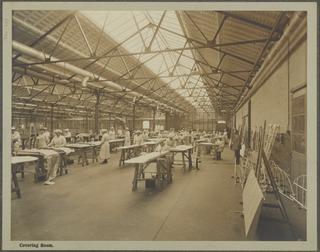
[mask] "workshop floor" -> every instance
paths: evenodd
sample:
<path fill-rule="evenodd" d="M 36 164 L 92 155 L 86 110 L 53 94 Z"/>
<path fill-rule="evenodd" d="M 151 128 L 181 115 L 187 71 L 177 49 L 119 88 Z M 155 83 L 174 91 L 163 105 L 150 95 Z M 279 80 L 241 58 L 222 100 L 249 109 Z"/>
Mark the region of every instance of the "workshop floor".
<path fill-rule="evenodd" d="M 69 166 L 69 174 L 61 177 L 57 177 L 53 186 L 45 186 L 41 184 L 34 184 L 32 174 L 26 174 L 24 180 L 19 179 L 22 195 L 22 199 L 17 199 L 15 194 L 12 194 L 12 227 L 11 234 L 12 240 L 57 240 L 61 241 L 78 240 L 192 240 L 222 241 L 231 240 L 246 240 L 244 232 L 244 222 L 239 212 L 242 210 L 240 185 L 235 185 L 231 177 L 233 173 L 233 156 L 231 151 L 226 148 L 222 156 L 223 160 L 219 161 L 212 160 L 211 156 L 203 155 L 200 171 L 194 170 L 184 173 L 181 166 L 176 166 L 173 170 L 173 183 L 167 186 L 161 191 L 145 189 L 144 182 L 139 182 L 137 191 L 132 193 L 131 189 L 134 167 L 118 168 L 119 153 L 113 153 L 108 165 L 94 164 L 84 167 L 77 165 Z M 259 228 L 259 234 L 265 241 L 274 237 L 266 235 L 266 229 L 274 231 L 274 225 L 266 225 Z"/>

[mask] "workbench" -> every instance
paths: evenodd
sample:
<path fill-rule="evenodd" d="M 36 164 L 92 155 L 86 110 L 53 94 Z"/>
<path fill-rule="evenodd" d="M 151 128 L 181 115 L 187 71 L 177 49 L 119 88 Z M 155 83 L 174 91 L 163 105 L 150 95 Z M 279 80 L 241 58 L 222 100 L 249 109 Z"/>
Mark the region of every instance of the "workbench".
<path fill-rule="evenodd" d="M 123 166 L 125 163 L 125 161 L 135 157 L 138 149 L 142 149 L 146 144 L 144 143 L 140 145 L 135 145 L 123 146 L 116 148 L 121 151 L 119 163 L 119 167 Z"/>
<path fill-rule="evenodd" d="M 197 144 L 197 148 L 196 161 L 196 168 L 197 168 L 199 163 L 201 163 L 201 147 L 210 147 L 210 149 L 213 148 L 216 150 L 217 147 L 218 149 L 218 145 L 214 143 L 208 142 L 201 142 Z"/>
<path fill-rule="evenodd" d="M 92 163 L 97 162 L 98 162 L 99 151 L 102 143 L 101 141 L 89 141 L 91 142 L 81 143 L 83 144 L 87 144 L 91 146 L 92 152 Z"/>
<path fill-rule="evenodd" d="M 75 151 L 74 150 L 70 148 L 62 147 L 47 147 L 42 149 L 50 149 L 57 152 L 58 153 L 60 157 L 59 162 L 59 169 L 58 167 L 59 175 L 62 176 L 64 172 L 65 175 L 66 174 L 68 173 L 67 164 L 67 156 L 68 156 Z"/>
<path fill-rule="evenodd" d="M 82 166 L 90 164 L 89 163 L 87 157 L 87 151 L 93 149 L 93 146 L 91 144 L 85 143 L 74 143 L 70 144 L 66 144 L 65 147 L 74 149 L 76 153 L 80 154 L 79 155 L 79 159 L 78 162 L 81 158 L 82 164 Z"/>
<path fill-rule="evenodd" d="M 37 157 L 29 156 L 12 156 L 11 159 L 11 163 L 12 181 L 13 183 L 12 192 L 16 192 L 17 197 L 20 198 L 21 198 L 21 193 L 19 185 L 17 178 L 17 174 L 19 171 L 19 165 L 24 165 L 25 163 L 34 162 L 38 160 L 38 158 Z"/>
<path fill-rule="evenodd" d="M 188 162 L 188 164 L 189 172 L 192 168 L 192 152 L 193 146 L 191 145 L 178 145 L 178 146 L 171 148 L 170 147 L 170 152 L 174 153 L 172 154 L 174 155 L 178 153 L 181 153 L 182 155 L 182 163 L 184 171 L 186 170 L 186 165 L 185 158 L 187 158 Z M 198 170 L 200 169 L 196 167 Z"/>
<path fill-rule="evenodd" d="M 164 157 L 171 152 L 167 151 L 165 152 L 153 152 L 145 154 L 141 156 L 130 159 L 125 161 L 125 164 L 134 164 L 135 166 L 134 176 L 132 184 L 133 184 L 132 188 L 132 192 L 137 190 L 137 185 L 138 181 L 146 180 L 145 179 L 144 170 L 147 168 L 150 163 L 155 162 L 160 158 Z M 160 177 L 159 175 L 158 178 Z"/>
<path fill-rule="evenodd" d="M 36 182 L 41 180 L 45 178 L 47 174 L 44 163 L 45 159 L 47 161 L 48 171 L 52 169 L 57 163 L 60 159 L 60 156 L 58 152 L 53 150 L 49 148 L 45 148 L 39 149 L 34 148 L 32 149 L 17 150 L 16 156 L 30 156 L 35 157 L 39 159 L 38 164 L 35 168 L 35 180 Z M 23 167 L 22 169 L 22 177 L 23 175 Z M 58 167 L 59 169 L 59 165 L 58 163 Z"/>
<path fill-rule="evenodd" d="M 118 139 L 109 140 L 110 150 L 110 152 L 115 148 L 125 145 L 124 144 L 125 139 L 124 138 L 120 138 Z"/>

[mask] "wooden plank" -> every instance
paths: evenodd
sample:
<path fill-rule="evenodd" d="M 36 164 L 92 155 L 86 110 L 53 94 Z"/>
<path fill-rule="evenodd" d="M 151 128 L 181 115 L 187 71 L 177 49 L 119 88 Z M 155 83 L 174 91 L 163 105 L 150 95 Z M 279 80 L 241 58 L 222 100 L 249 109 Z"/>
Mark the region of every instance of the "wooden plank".
<path fill-rule="evenodd" d="M 37 157 L 29 156 L 12 156 L 11 159 L 11 164 L 16 164 L 23 163 L 32 162 L 38 160 L 38 158 Z"/>
<path fill-rule="evenodd" d="M 170 148 L 170 152 L 184 152 L 188 150 L 193 149 L 193 146 L 191 145 L 179 145 L 173 148 Z"/>
<path fill-rule="evenodd" d="M 74 148 L 78 149 L 87 148 L 91 147 L 91 145 L 87 144 L 76 143 L 74 144 L 69 144 L 65 145 L 65 147 L 70 148 Z"/>
<path fill-rule="evenodd" d="M 141 156 L 130 159 L 125 161 L 126 164 L 145 164 L 151 161 L 155 160 L 160 157 L 162 157 L 168 154 L 170 152 L 168 151 L 164 152 L 153 152 L 145 154 Z"/>
<path fill-rule="evenodd" d="M 242 194 L 243 202 L 243 209 L 245 228 L 245 233 L 247 237 L 251 237 L 255 234 L 260 214 L 262 203 L 262 199 L 263 201 L 264 197 L 256 177 L 255 178 L 254 170 L 251 170 L 248 177 Z"/>

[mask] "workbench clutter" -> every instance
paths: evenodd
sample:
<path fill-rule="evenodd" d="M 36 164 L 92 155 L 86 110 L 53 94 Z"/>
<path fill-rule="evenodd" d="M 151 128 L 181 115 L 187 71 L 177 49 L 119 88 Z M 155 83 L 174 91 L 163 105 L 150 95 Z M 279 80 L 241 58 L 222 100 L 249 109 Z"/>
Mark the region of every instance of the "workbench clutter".
<path fill-rule="evenodd" d="M 251 135 L 253 139 L 239 140 L 244 144 L 240 151 L 241 155 L 239 166 L 235 162 L 234 175 L 235 183 L 240 183 L 243 190 L 243 212 L 245 217 L 246 233 L 247 236 L 254 236 L 255 231 L 259 221 L 261 209 L 268 208 L 277 209 L 284 222 L 290 229 L 293 239 L 298 239 L 295 229 L 291 222 L 284 203 L 284 199 L 291 201 L 302 211 L 307 209 L 306 193 L 307 189 L 306 176 L 302 175 L 294 179 L 272 159 L 276 155 L 271 155 L 276 142 L 281 144 L 281 135 L 279 134 L 280 126 L 271 124 L 266 127 L 266 120 L 264 126 L 259 128 L 259 131 Z M 253 193 L 251 188 L 253 185 L 259 189 L 259 196 L 250 196 L 250 198 L 257 198 L 257 202 L 248 200 L 248 194 Z M 251 148 L 247 141 L 254 143 Z M 249 213 L 253 208 L 255 209 L 253 213 Z M 270 203 L 275 201 L 277 204 Z M 271 196 L 275 197 L 273 200 Z M 250 211 L 246 209 L 251 209 Z"/>

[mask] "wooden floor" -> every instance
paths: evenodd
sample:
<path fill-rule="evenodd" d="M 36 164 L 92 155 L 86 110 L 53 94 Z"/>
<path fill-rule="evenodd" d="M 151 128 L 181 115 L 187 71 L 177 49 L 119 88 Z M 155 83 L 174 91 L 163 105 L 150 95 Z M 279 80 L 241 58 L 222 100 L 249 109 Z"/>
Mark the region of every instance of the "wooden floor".
<path fill-rule="evenodd" d="M 106 165 L 94 164 L 84 167 L 73 165 L 69 167 L 69 174 L 61 177 L 57 177 L 53 186 L 46 186 L 34 183 L 31 174 L 27 174 L 24 180 L 20 180 L 22 199 L 17 199 L 14 193 L 12 197 L 12 230 L 11 235 L 13 240 L 25 240 L 94 241 L 128 240 L 147 241 L 157 240 L 166 241 L 237 241 L 246 240 L 244 233 L 244 220 L 238 212 L 242 210 L 241 199 L 241 189 L 239 185 L 235 185 L 231 177 L 233 172 L 233 153 L 226 148 L 222 156 L 223 160 L 215 161 L 209 155 L 204 156 L 199 171 L 195 170 L 184 173 L 181 166 L 176 166 L 173 170 L 173 183 L 160 191 L 146 189 L 143 182 L 138 183 L 138 191 L 134 192 L 131 191 L 134 168 L 128 167 L 118 168 L 119 153 L 113 153 L 110 162 Z"/>

